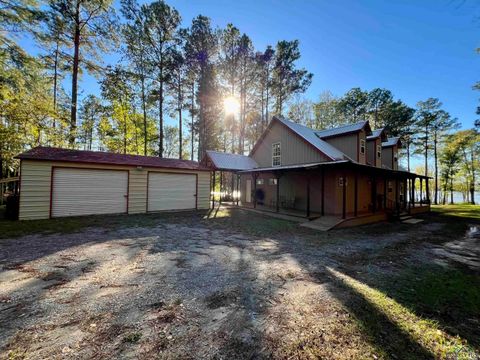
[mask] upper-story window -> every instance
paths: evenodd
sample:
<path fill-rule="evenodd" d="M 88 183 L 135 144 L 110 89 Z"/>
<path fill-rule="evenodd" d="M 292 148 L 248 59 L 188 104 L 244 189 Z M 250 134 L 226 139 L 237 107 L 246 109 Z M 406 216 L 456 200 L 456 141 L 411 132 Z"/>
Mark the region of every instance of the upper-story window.
<path fill-rule="evenodd" d="M 360 152 L 361 154 L 365 154 L 365 139 L 360 139 Z"/>
<path fill-rule="evenodd" d="M 281 164 L 281 144 L 279 143 L 273 143 L 272 146 L 272 166 L 280 166 Z"/>
<path fill-rule="evenodd" d="M 377 154 L 377 158 L 381 158 L 382 150 L 381 145 L 377 145 L 376 148 Z"/>

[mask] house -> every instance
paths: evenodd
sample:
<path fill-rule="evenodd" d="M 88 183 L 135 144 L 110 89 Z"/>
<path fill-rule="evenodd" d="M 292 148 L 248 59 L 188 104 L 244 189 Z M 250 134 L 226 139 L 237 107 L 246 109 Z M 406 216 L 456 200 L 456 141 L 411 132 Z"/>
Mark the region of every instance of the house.
<path fill-rule="evenodd" d="M 156 211 L 195 209 L 208 209 L 210 193 L 210 169 L 192 161 L 91 151 L 72 150 L 47 147 L 38 147 L 17 156 L 20 161 L 20 192 L 19 219 L 23 220 L 82 215 L 121 213 L 135 214 Z"/>
<path fill-rule="evenodd" d="M 232 174 L 230 187 L 237 195 L 236 202 L 241 206 L 266 211 L 283 212 L 309 218 L 329 216 L 356 224 L 376 221 L 384 219 L 389 215 L 404 212 L 416 213 L 429 210 L 428 187 L 429 178 L 398 169 L 398 151 L 402 142 L 397 138 L 388 138 L 384 129 L 371 130 L 368 120 L 328 130 L 315 130 L 279 117 L 274 117 L 256 143 L 248 156 L 208 151 L 201 163 L 216 172 Z M 419 179 L 421 193 L 424 180 L 426 185 L 425 200 L 420 192 L 420 203 L 415 202 L 415 184 Z M 222 189 L 227 187 L 223 180 Z M 216 181 L 214 175 L 213 188 Z"/>

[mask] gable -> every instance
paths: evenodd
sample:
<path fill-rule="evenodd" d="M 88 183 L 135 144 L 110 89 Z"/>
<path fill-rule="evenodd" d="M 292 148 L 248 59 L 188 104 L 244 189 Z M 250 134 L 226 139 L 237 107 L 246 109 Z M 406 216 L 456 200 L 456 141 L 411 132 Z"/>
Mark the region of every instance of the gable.
<path fill-rule="evenodd" d="M 260 167 L 272 167 L 272 144 L 276 143 L 280 143 L 281 149 L 281 165 L 292 165 L 316 162 L 331 161 L 331 159 L 317 149 L 278 120 L 272 120 L 268 127 L 253 149 L 250 155 Z"/>

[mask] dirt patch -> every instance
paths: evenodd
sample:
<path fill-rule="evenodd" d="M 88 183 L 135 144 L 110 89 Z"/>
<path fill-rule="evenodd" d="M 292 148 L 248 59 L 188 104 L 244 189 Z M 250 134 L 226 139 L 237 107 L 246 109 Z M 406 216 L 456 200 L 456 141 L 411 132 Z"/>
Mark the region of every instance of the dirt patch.
<path fill-rule="evenodd" d="M 238 213 L 207 220 L 194 214 L 173 217 L 148 226 L 93 228 L 70 234 L 31 235 L 0 242 L 0 260 L 3 268 L 0 274 L 0 351 L 2 357 L 55 358 L 199 358 L 222 359 L 269 358 L 408 358 L 410 349 L 418 350 L 381 314 L 376 315 L 383 327 L 374 330 L 368 316 L 379 310 L 353 291 L 342 287 L 328 269 L 334 268 L 376 289 L 390 291 L 383 284 L 413 264 L 430 264 L 440 259 L 434 249 L 448 249 L 443 243 L 460 240 L 449 233 L 442 234 L 442 224 L 425 223 L 414 227 L 399 226 L 388 231 L 381 227 L 318 233 L 279 220 L 262 222 L 258 215 Z M 469 333 L 446 322 L 467 342 L 475 335 L 474 329 Z M 476 307 L 471 305 L 469 317 L 475 318 Z M 399 341 L 406 350 L 388 345 Z"/>

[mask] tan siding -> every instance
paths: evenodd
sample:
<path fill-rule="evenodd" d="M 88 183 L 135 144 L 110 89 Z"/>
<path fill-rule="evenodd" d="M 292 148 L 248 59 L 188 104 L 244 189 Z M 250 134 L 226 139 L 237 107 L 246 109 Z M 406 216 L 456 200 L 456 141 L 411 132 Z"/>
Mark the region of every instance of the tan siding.
<path fill-rule="evenodd" d="M 21 183 L 20 206 L 19 218 L 22 220 L 39 219 L 45 219 L 49 218 L 50 212 L 50 204 L 51 172 L 52 166 L 58 166 L 99 169 L 114 169 L 129 170 L 129 213 L 142 213 L 146 211 L 147 197 L 147 172 L 151 171 L 174 172 L 198 174 L 198 209 L 205 209 L 209 207 L 210 185 L 209 171 L 201 171 L 174 169 L 169 169 L 147 168 L 139 169 L 127 166 L 73 163 L 65 162 L 35 161 L 29 160 L 23 160 L 21 164 Z"/>
<path fill-rule="evenodd" d="M 392 165 L 393 155 L 392 153 L 393 147 L 388 147 L 386 148 L 382 148 L 382 165 L 390 169 L 393 169 Z"/>
<path fill-rule="evenodd" d="M 129 173 L 129 201 L 128 212 L 132 214 L 137 213 L 142 213 L 146 212 L 147 196 L 147 171 L 143 170 L 131 169 Z"/>
<path fill-rule="evenodd" d="M 197 201 L 198 201 L 197 205 L 198 209 L 208 209 L 210 205 L 209 201 L 210 199 L 210 173 L 208 172 L 199 172 L 198 175 L 198 197 Z"/>
<path fill-rule="evenodd" d="M 51 166 L 49 163 L 41 162 L 34 162 L 25 160 L 21 162 L 20 208 L 19 215 L 19 220 L 32 219 L 44 219 L 49 218 L 50 206 Z"/>
<path fill-rule="evenodd" d="M 252 155 L 252 158 L 257 162 L 260 167 L 272 167 L 272 143 L 281 142 L 281 165 L 289 165 L 327 161 L 327 157 L 320 153 L 313 147 L 307 143 L 283 125 L 277 122 L 275 122 Z"/>
<path fill-rule="evenodd" d="M 357 133 L 353 134 L 324 139 L 329 143 L 344 153 L 352 159 L 356 161 L 359 153 L 357 142 Z"/>

